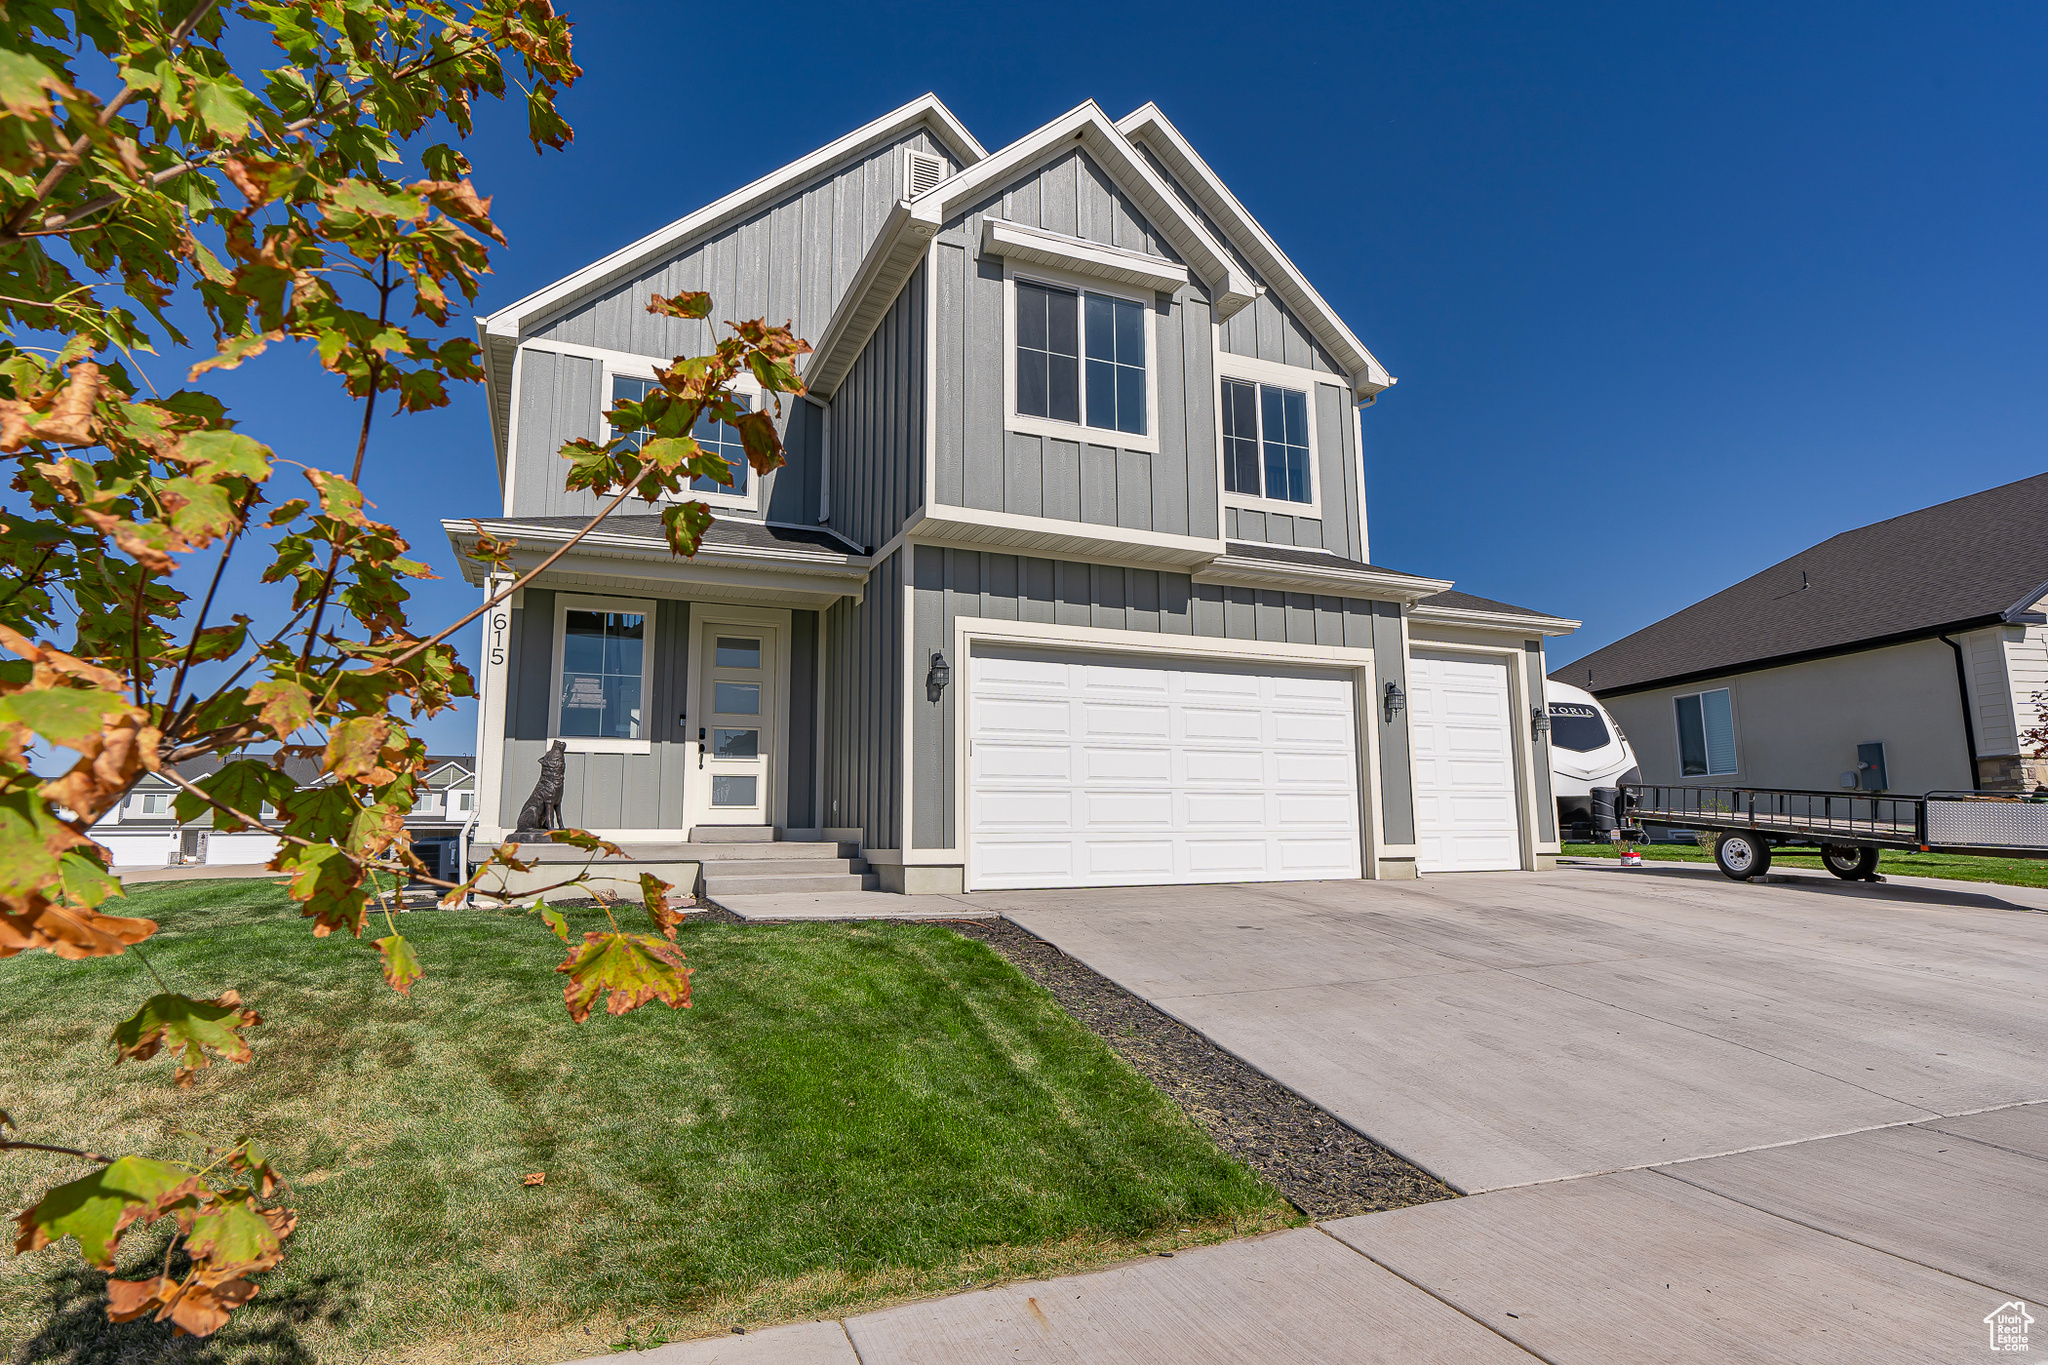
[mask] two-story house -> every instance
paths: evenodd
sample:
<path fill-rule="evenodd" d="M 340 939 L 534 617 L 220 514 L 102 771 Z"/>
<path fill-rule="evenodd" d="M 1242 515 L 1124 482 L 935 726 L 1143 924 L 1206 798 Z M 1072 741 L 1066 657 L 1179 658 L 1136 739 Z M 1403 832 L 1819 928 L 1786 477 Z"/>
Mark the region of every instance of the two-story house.
<path fill-rule="evenodd" d="M 515 564 L 531 567 L 584 524 L 597 500 L 563 491 L 562 442 L 603 436 L 610 402 L 641 393 L 655 364 L 712 346 L 713 326 L 647 314 L 648 294 L 708 289 L 716 318 L 786 318 L 815 348 L 801 371 L 809 392 L 782 407 L 786 466 L 696 490 L 719 517 L 693 560 L 671 556 L 653 515 L 618 513 L 486 621 L 479 755 L 480 839 L 509 834 L 552 742 L 567 745 L 564 822 L 649 846 L 750 830 L 855 845 L 891 891 L 1411 876 L 1426 870 L 1541 868 L 1557 850 L 1542 699 L 1544 639 L 1577 623 L 1450 591 L 1448 582 L 1371 563 L 1360 415 L 1394 380 L 1163 115 L 1150 105 L 1114 123 L 1091 101 L 992 154 L 929 95 L 481 320 L 501 514 L 444 523 L 459 553 L 483 530 L 519 541 Z"/>

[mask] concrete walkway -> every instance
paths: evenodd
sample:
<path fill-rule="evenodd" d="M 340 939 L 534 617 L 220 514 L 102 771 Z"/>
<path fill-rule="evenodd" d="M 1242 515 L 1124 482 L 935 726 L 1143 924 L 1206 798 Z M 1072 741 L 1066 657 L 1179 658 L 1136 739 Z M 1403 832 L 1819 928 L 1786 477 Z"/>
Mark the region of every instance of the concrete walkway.
<path fill-rule="evenodd" d="M 1431 878 L 1420 882 L 986 894 L 947 899 L 1006 914 L 1471 1195 L 1054 1281 L 1017 1284 L 856 1317 L 659 1349 L 650 1362 L 897 1362 L 1524 1361 L 1601 1365 L 1638 1362 L 1959 1361 L 1985 1357 L 1988 1315 L 2010 1300 L 2048 1300 L 2048 917 L 2012 888 L 1948 882 L 1854 887 L 1825 877 L 1742 886 L 1696 865 Z"/>

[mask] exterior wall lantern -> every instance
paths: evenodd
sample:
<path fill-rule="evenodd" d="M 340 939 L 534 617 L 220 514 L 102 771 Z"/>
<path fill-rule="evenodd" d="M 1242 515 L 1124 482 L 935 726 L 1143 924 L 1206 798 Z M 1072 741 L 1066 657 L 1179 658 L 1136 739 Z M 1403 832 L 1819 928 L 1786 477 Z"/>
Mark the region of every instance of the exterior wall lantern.
<path fill-rule="evenodd" d="M 928 699 L 935 702 L 939 700 L 943 691 L 950 683 L 952 670 L 942 651 L 933 651 L 926 681 Z"/>
<path fill-rule="evenodd" d="M 1405 693 L 1395 681 L 1389 679 L 1385 684 L 1383 695 L 1383 707 L 1386 720 L 1390 723 L 1405 710 L 1406 698 Z"/>
<path fill-rule="evenodd" d="M 1531 706 L 1531 722 L 1532 738 L 1539 743 L 1546 738 L 1551 728 L 1551 723 L 1547 708 L 1542 705 Z"/>

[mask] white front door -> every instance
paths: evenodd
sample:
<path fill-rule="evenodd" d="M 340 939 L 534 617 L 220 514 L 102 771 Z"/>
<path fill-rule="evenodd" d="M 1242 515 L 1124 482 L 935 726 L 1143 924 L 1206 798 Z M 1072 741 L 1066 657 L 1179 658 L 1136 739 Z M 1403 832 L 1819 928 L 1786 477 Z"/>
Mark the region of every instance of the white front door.
<path fill-rule="evenodd" d="M 1011 648 L 976 648 L 970 660 L 968 887 L 985 889 L 1355 878 L 1362 875 L 1354 684 L 1350 674 L 1276 669 L 1267 665 Z"/>
<path fill-rule="evenodd" d="M 1411 656 L 1409 702 L 1413 743 L 1419 871 L 1517 870 L 1522 867 L 1508 662 L 1498 656 L 1416 653 Z"/>
<path fill-rule="evenodd" d="M 773 748 L 778 733 L 775 714 L 778 686 L 777 633 L 771 629 L 712 621 L 701 626 L 698 699 L 694 717 L 698 750 L 691 802 L 692 824 L 733 825 L 772 823 Z"/>

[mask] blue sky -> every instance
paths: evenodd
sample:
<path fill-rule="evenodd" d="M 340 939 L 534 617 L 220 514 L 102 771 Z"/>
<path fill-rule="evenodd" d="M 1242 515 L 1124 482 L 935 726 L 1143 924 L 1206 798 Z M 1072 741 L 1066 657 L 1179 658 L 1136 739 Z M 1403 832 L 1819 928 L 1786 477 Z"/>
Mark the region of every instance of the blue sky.
<path fill-rule="evenodd" d="M 1552 642 L 1552 664 L 1569 661 L 1836 532 L 2048 469 L 2042 414 L 2048 396 L 2048 113 L 2041 80 L 2048 8 L 2005 5 L 1207 7 L 1198 5 L 695 7 L 558 2 L 574 20 L 586 80 L 562 100 L 578 135 L 570 151 L 536 158 L 505 111 L 488 112 L 470 155 L 509 239 L 479 306 L 496 308 L 931 89 L 993 150 L 1091 96 L 1115 116 L 1157 101 L 1401 383 L 1364 414 L 1372 547 L 1376 563 L 1454 579 L 1465 590 L 1584 620 L 1580 634 Z M 480 391 L 442 413 L 387 422 L 372 447 L 368 491 L 449 579 L 420 588 L 418 620 L 445 621 L 479 600 L 456 576 L 438 518 L 496 511 L 498 497 Z M 230 376 L 227 395 L 249 431 L 296 458 L 345 469 L 357 417 L 304 358 L 274 353 Z M 436 751 L 471 751 L 474 719 L 467 711 L 429 724 Z"/>

